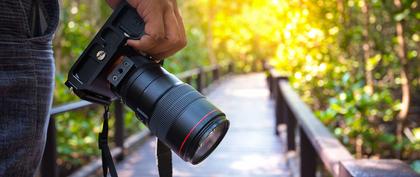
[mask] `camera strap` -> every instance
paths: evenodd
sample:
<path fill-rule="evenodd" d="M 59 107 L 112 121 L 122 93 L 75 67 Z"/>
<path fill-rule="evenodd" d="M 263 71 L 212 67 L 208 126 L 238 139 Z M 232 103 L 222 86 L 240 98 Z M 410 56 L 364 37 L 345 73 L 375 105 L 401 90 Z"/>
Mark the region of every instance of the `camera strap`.
<path fill-rule="evenodd" d="M 108 134 L 109 106 L 104 106 L 105 110 L 103 116 L 104 121 L 102 131 L 98 137 L 98 144 L 101 151 L 102 162 L 103 174 L 104 177 L 107 177 L 108 169 L 111 177 L 118 177 L 111 153 L 108 144 Z M 172 154 L 170 148 L 165 144 L 158 139 L 157 140 L 157 146 L 156 151 L 157 165 L 160 177 L 172 177 Z"/>
<path fill-rule="evenodd" d="M 99 133 L 98 140 L 98 144 L 101 151 L 102 162 L 103 174 L 104 177 L 107 177 L 108 170 L 108 168 L 110 173 L 111 177 L 118 177 L 110 150 L 108 144 L 108 128 L 109 110 L 109 106 L 104 106 L 105 110 L 103 116 L 104 119 L 102 131 L 103 132 Z"/>
<path fill-rule="evenodd" d="M 158 139 L 157 140 L 157 147 L 156 151 L 157 165 L 160 177 L 172 177 L 172 156 L 170 148 L 165 144 Z"/>

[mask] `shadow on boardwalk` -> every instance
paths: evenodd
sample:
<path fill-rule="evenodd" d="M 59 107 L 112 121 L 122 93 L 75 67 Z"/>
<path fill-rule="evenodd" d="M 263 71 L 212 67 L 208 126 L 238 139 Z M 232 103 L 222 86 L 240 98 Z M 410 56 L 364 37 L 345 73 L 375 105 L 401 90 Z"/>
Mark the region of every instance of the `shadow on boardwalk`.
<path fill-rule="evenodd" d="M 234 76 L 225 80 L 210 93 L 207 95 L 211 101 L 226 113 L 231 122 L 231 126 L 229 131 L 225 138 L 216 150 L 204 161 L 201 164 L 194 166 L 181 160 L 178 156 L 173 155 L 174 172 L 174 176 L 228 177 L 257 176 L 266 177 L 291 176 L 287 165 L 285 145 L 274 134 L 274 114 L 272 102 L 268 97 L 268 90 L 265 83 L 265 76 L 259 73 L 257 74 L 251 74 Z M 155 158 L 155 140 L 151 138 L 135 152 L 129 156 L 117 166 L 120 177 L 139 177 L 158 176 Z"/>

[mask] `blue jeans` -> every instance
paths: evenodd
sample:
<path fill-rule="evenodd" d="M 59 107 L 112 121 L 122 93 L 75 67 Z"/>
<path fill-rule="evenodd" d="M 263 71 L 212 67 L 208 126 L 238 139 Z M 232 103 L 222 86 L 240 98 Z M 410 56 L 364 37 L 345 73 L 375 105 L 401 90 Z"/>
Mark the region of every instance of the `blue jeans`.
<path fill-rule="evenodd" d="M 45 34 L 35 37 L 28 38 L 29 28 L 28 4 L 33 0 L 16 0 L 12 1 L 0 1 L 0 177 L 26 177 L 33 176 L 40 163 L 45 144 L 47 130 L 49 119 L 49 113 L 52 102 L 52 96 L 54 85 L 54 61 L 52 47 L 52 42 L 53 34 L 58 23 L 58 2 L 55 0 L 44 0 L 45 9 L 48 9 L 47 13 L 48 19 L 48 28 Z"/>

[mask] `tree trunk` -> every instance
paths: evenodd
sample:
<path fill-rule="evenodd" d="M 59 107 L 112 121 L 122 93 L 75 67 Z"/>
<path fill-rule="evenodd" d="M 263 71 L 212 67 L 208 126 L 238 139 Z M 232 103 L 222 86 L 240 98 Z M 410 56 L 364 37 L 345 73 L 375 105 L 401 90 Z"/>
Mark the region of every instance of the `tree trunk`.
<path fill-rule="evenodd" d="M 366 67 L 368 66 L 369 57 L 370 59 L 371 55 L 371 50 L 369 36 L 369 19 L 370 17 L 368 0 L 364 0 L 364 4 L 362 7 L 362 11 L 364 18 L 365 16 L 364 22 L 364 26 L 363 35 L 364 41 L 362 47 L 363 51 L 364 65 L 365 76 L 367 89 L 368 94 L 372 94 L 374 90 L 374 86 L 373 79 L 372 70 L 374 69 Z"/>
<path fill-rule="evenodd" d="M 213 32 L 212 30 L 214 17 L 215 11 L 215 2 L 212 0 L 208 0 L 208 13 L 207 32 L 207 40 L 208 56 L 211 63 L 211 65 L 217 64 L 217 62 L 213 47 Z"/>
<path fill-rule="evenodd" d="M 403 135 L 404 125 L 407 119 L 410 103 L 410 81 L 408 73 L 408 62 L 406 54 L 406 46 L 404 36 L 404 21 L 402 20 L 396 22 L 396 29 L 397 43 L 396 49 L 397 55 L 400 61 L 401 66 L 400 70 L 402 97 L 401 109 L 398 115 L 397 119 L 397 123 L 396 134 L 398 143 L 402 143 L 403 139 Z M 394 0 L 394 4 L 398 10 L 401 8 L 401 0 Z M 401 159 L 401 150 L 397 151 L 397 156 Z"/>
<path fill-rule="evenodd" d="M 347 26 L 346 23 L 347 25 L 346 15 L 347 17 L 345 10 L 345 3 L 344 5 L 345 1 L 344 3 L 345 0 L 337 0 L 337 10 L 340 15 L 339 17 L 340 21 L 340 25 L 341 24 L 345 26 Z"/>

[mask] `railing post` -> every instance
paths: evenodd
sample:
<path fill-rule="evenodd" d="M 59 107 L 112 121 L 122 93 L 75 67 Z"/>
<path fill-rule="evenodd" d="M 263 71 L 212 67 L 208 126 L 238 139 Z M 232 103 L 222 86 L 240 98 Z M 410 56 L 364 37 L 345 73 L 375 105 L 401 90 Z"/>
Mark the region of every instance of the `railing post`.
<path fill-rule="evenodd" d="M 219 65 L 216 65 L 213 69 L 213 82 L 219 79 Z"/>
<path fill-rule="evenodd" d="M 278 127 L 281 123 L 284 123 L 283 118 L 284 115 L 282 114 L 286 112 L 284 100 L 282 97 L 281 91 L 279 87 L 279 77 L 272 76 L 271 81 L 271 89 L 273 94 L 271 95 L 274 97 L 275 105 L 276 105 L 275 108 L 275 134 L 279 136 L 279 132 Z"/>
<path fill-rule="evenodd" d="M 299 128 L 300 132 L 300 159 L 300 171 L 301 177 L 315 177 L 316 175 L 316 165 L 317 155 L 315 150 L 305 132 L 302 128 Z"/>
<path fill-rule="evenodd" d="M 200 66 L 199 71 L 196 78 L 197 91 L 202 92 L 203 88 L 203 67 L 202 69 Z"/>
<path fill-rule="evenodd" d="M 211 75 L 210 75 L 208 70 L 206 67 L 203 71 L 203 85 L 202 89 L 203 89 L 207 88 L 209 84 L 211 81 Z"/>
<path fill-rule="evenodd" d="M 269 88 L 271 92 L 271 98 L 276 99 L 277 93 L 276 94 L 277 90 L 275 89 L 276 87 L 276 80 L 275 76 L 271 75 L 270 76 L 270 81 Z"/>
<path fill-rule="evenodd" d="M 290 108 L 285 105 L 286 109 L 285 113 L 282 114 L 285 115 L 285 119 L 287 127 L 287 141 L 288 151 L 292 151 L 296 150 L 295 134 L 296 128 L 296 118 L 295 118 L 293 113 L 291 112 Z"/>
<path fill-rule="evenodd" d="M 286 77 L 280 77 L 278 83 L 277 82 L 279 89 L 278 87 L 279 92 L 278 99 L 280 99 L 280 105 L 278 122 L 279 124 L 284 123 L 286 123 L 287 131 L 287 141 L 288 151 L 292 151 L 296 149 L 295 137 L 296 125 L 296 118 L 295 118 L 293 113 L 290 109 L 285 100 L 285 98 L 281 88 L 280 87 L 280 82 L 284 82 L 288 80 L 288 78 Z"/>
<path fill-rule="evenodd" d="M 264 71 L 268 71 L 269 66 L 268 61 L 264 60 L 262 60 L 262 70 Z"/>
<path fill-rule="evenodd" d="M 270 72 L 267 76 L 266 80 L 267 82 L 267 86 L 269 90 L 269 96 L 270 98 L 274 98 L 274 96 L 272 84 L 273 78 L 272 80 L 272 75 Z"/>
<path fill-rule="evenodd" d="M 45 144 L 44 154 L 42 158 L 41 171 L 41 176 L 57 177 L 58 175 L 58 170 L 56 162 L 57 158 L 56 139 L 56 131 L 55 120 L 53 116 L 51 116 L 49 122 L 47 133 L 46 146 Z"/>
<path fill-rule="evenodd" d="M 259 62 L 259 70 L 262 71 L 266 71 L 265 65 L 266 61 L 265 59 L 260 59 L 262 60 L 259 60 L 258 64 Z"/>
<path fill-rule="evenodd" d="M 187 78 L 186 76 L 185 82 L 190 85 L 192 84 L 192 78 L 193 77 L 189 76 Z"/>
<path fill-rule="evenodd" d="M 257 64 L 258 64 L 257 60 L 253 60 L 251 63 L 250 61 L 251 65 L 251 72 L 257 72 L 258 68 Z"/>
<path fill-rule="evenodd" d="M 271 87 L 275 101 L 276 105 L 275 111 L 276 117 L 275 126 L 276 124 L 276 128 L 275 132 L 277 136 L 279 133 L 278 129 L 278 125 L 286 123 L 290 116 L 292 116 L 288 110 L 288 107 L 286 102 L 285 101 L 282 91 L 280 87 L 280 82 L 283 81 L 287 81 L 288 79 L 287 77 L 277 76 L 272 76 L 271 79 Z M 289 124 L 287 124 L 287 127 L 289 131 Z"/>
<path fill-rule="evenodd" d="M 124 105 L 120 102 L 122 101 L 118 100 L 114 102 L 115 108 L 115 143 L 117 147 L 121 148 L 122 152 L 121 155 L 116 158 L 119 161 L 124 159 Z"/>
<path fill-rule="evenodd" d="M 230 62 L 228 66 L 228 73 L 234 73 L 234 63 L 232 62 Z"/>

